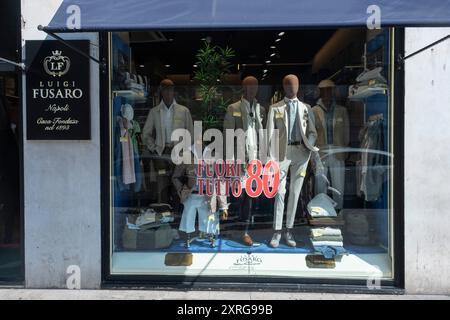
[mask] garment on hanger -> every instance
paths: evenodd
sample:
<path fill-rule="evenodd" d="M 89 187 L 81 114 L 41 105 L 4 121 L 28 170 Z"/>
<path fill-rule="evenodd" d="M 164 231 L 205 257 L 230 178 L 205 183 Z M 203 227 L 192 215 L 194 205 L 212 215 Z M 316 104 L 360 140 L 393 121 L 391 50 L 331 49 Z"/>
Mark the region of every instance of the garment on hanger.
<path fill-rule="evenodd" d="M 361 133 L 361 148 L 365 150 L 361 156 L 361 160 L 359 177 L 360 177 L 358 193 L 359 195 L 363 194 L 365 201 L 374 201 L 378 200 L 382 193 L 382 187 L 386 171 L 385 162 L 385 156 L 378 151 L 384 151 L 384 145 L 383 130 L 384 122 L 382 114 L 377 114 L 370 117 L 367 122 Z"/>
<path fill-rule="evenodd" d="M 124 104 L 121 107 L 121 112 L 117 112 L 116 121 L 114 154 L 115 152 L 115 176 L 120 190 L 130 190 L 131 186 L 134 192 L 140 192 L 142 185 L 142 170 L 139 153 L 139 147 L 138 138 L 141 132 L 140 127 L 137 121 L 131 120 L 132 116 L 125 114 L 123 106 L 128 106 L 132 109 L 130 105 Z M 118 103 L 123 101 L 119 99 L 114 109 L 118 109 Z"/>

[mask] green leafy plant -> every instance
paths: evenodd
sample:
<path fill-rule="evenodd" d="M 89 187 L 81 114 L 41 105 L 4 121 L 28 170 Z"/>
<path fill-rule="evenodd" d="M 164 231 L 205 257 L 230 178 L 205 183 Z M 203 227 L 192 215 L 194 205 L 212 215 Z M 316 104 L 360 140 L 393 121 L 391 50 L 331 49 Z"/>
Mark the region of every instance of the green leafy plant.
<path fill-rule="evenodd" d="M 198 50 L 196 56 L 196 61 L 197 69 L 194 75 L 194 80 L 199 84 L 198 93 L 201 100 L 202 113 L 203 115 L 202 119 L 204 129 L 219 127 L 219 121 L 216 115 L 217 111 L 225 109 L 228 101 L 224 101 L 219 95 L 218 91 L 220 83 L 222 83 L 225 75 L 230 73 L 231 64 L 230 60 L 235 56 L 235 51 L 231 48 L 227 47 L 223 48 L 216 45 L 212 45 L 208 42 L 204 41 L 203 47 Z"/>

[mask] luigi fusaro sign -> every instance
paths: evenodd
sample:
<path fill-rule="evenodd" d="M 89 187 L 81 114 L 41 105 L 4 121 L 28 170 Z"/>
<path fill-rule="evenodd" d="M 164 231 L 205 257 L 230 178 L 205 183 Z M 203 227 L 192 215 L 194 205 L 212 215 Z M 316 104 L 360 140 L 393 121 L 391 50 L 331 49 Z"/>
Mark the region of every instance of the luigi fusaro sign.
<path fill-rule="evenodd" d="M 26 41 L 26 63 L 28 67 L 26 74 L 26 106 L 27 140 L 90 140 L 90 60 L 59 41 L 46 40 L 44 41 Z M 82 40 L 66 41 L 73 46 L 89 55 L 89 41 Z"/>

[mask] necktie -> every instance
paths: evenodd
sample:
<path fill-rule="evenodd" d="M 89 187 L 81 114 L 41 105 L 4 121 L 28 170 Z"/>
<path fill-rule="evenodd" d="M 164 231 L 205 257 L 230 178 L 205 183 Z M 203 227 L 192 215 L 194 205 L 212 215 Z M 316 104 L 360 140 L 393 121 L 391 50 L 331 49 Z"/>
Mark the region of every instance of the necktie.
<path fill-rule="evenodd" d="M 295 103 L 293 100 L 289 100 L 288 104 L 289 110 L 289 142 L 293 142 L 296 137 L 295 122 L 296 116 Z"/>

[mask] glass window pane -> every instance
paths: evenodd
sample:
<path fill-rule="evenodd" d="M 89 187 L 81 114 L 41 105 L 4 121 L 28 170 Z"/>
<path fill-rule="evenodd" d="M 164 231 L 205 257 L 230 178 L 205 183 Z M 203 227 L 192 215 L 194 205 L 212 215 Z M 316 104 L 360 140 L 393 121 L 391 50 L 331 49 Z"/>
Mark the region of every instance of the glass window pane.
<path fill-rule="evenodd" d="M 392 207 L 393 112 L 392 97 L 392 41 L 389 28 L 374 32 L 363 29 L 317 30 L 250 31 L 174 32 L 148 33 L 114 33 L 111 37 L 111 118 L 112 250 L 111 269 L 113 274 L 203 275 L 249 277 L 340 278 L 362 279 L 392 278 Z M 213 158 L 212 164 L 203 160 Z"/>

